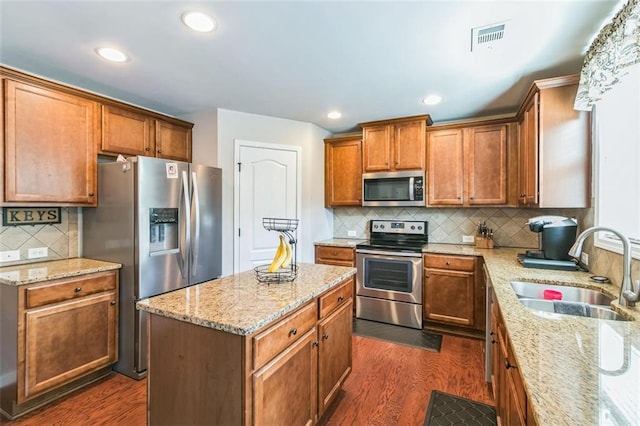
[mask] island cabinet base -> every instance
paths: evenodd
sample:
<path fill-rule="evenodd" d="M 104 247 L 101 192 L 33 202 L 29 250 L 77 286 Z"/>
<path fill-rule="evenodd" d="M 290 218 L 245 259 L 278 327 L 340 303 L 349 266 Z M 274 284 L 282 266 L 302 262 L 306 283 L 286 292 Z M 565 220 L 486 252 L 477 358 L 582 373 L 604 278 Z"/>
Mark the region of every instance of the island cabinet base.
<path fill-rule="evenodd" d="M 351 372 L 352 360 L 352 328 L 353 278 L 350 278 L 280 318 L 248 335 L 240 335 L 170 318 L 151 312 L 149 322 L 148 421 L 150 425 L 180 424 L 185 425 L 215 424 L 220 425 L 314 425 L 336 397 L 340 388 Z"/>

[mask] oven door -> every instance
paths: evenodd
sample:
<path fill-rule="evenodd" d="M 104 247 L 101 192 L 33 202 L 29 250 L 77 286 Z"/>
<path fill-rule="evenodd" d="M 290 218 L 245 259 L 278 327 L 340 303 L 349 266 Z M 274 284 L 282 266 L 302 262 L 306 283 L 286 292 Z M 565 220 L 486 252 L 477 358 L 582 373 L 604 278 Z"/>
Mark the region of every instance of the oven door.
<path fill-rule="evenodd" d="M 358 250 L 356 254 L 357 269 L 356 280 L 356 295 L 417 304 L 422 304 L 423 259 L 421 253 L 385 252 L 374 250 Z"/>

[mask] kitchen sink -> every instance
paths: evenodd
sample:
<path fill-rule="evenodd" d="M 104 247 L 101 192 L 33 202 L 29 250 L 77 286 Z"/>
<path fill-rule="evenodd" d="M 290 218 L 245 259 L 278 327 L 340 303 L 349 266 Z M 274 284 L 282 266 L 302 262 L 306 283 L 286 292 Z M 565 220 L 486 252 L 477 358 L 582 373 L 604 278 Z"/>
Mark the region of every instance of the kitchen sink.
<path fill-rule="evenodd" d="M 610 297 L 596 290 L 576 287 L 546 284 L 521 281 L 512 281 L 511 286 L 519 298 L 538 299 L 542 300 L 560 296 L 559 300 L 570 302 L 580 302 L 592 305 L 600 305 L 608 307 L 613 299 Z M 552 293 L 549 297 L 545 297 L 545 289 Z"/>
<path fill-rule="evenodd" d="M 612 298 L 596 290 L 583 288 L 521 281 L 514 281 L 509 283 L 523 305 L 533 310 L 557 314 L 578 316 L 621 321 L 628 321 L 629 319 L 612 310 L 610 306 Z"/>
<path fill-rule="evenodd" d="M 580 309 L 576 309 L 571 312 L 562 312 L 563 315 L 584 316 L 588 316 L 592 318 L 612 320 L 623 321 L 628 321 L 628 319 L 609 308 L 605 306 L 592 305 L 588 305 L 589 316 L 585 313 L 579 313 Z M 539 311 L 559 314 L 555 310 L 554 300 L 519 298 L 520 302 L 527 307 Z"/>

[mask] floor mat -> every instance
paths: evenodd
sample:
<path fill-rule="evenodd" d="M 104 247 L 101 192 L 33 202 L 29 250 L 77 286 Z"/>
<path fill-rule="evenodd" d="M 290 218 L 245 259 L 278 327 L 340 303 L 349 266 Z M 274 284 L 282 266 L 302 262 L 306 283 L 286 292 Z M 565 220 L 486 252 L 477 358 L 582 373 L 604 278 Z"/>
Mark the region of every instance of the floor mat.
<path fill-rule="evenodd" d="M 360 319 L 353 319 L 353 334 L 392 342 L 416 347 L 436 352 L 440 351 L 442 340 L 442 335 L 432 333 L 428 333 L 421 330 L 404 327 L 371 321 Z"/>
<path fill-rule="evenodd" d="M 495 408 L 486 404 L 434 390 L 431 393 L 429 404 L 424 422 L 424 426 L 472 425 L 482 426 L 493 426 L 497 424 Z"/>

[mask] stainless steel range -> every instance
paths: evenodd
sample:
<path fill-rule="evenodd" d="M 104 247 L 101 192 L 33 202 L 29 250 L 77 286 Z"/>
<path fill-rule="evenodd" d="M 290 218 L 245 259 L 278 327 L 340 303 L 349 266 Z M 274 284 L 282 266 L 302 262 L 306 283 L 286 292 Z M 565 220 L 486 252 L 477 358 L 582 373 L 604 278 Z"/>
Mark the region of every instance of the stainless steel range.
<path fill-rule="evenodd" d="M 373 220 L 370 223 L 370 241 L 356 245 L 356 317 L 376 321 L 419 329 L 422 329 L 422 295 L 423 261 L 422 249 L 428 241 L 428 221 L 407 221 Z"/>

